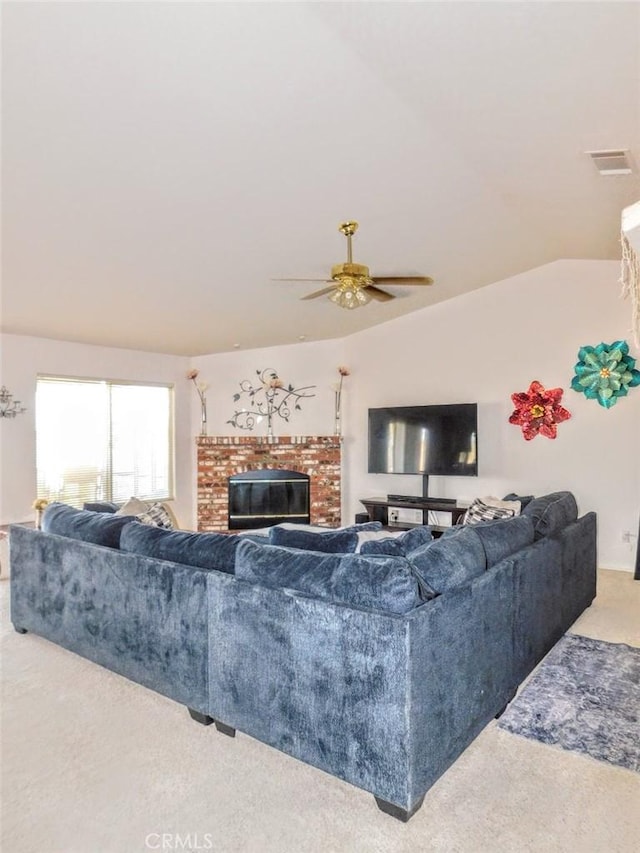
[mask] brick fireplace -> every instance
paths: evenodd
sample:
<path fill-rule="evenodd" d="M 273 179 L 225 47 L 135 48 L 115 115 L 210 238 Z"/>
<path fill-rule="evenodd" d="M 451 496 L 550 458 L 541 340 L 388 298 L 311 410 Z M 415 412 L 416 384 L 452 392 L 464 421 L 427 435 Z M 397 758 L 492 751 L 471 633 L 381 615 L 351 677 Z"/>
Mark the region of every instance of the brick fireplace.
<path fill-rule="evenodd" d="M 298 471 L 310 476 L 310 524 L 333 526 L 339 526 L 341 522 L 341 440 L 339 436 L 244 436 L 198 436 L 196 440 L 197 448 L 197 525 L 199 531 L 226 531 L 228 527 L 228 478 L 239 473 L 254 470 L 274 469 Z"/>

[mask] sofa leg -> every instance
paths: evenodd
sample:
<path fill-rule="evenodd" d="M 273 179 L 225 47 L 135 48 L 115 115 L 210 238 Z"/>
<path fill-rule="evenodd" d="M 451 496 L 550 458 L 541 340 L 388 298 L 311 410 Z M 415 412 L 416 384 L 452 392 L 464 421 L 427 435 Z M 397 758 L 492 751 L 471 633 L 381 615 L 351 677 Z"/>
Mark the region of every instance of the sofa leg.
<path fill-rule="evenodd" d="M 235 737 L 236 732 L 235 728 L 234 728 L 214 719 L 215 726 L 217 731 L 230 737 Z"/>
<path fill-rule="evenodd" d="M 25 634 L 29 632 L 27 629 L 17 625 L 14 625 L 14 629 L 17 633 L 21 634 Z"/>
<path fill-rule="evenodd" d="M 517 693 L 513 693 L 512 695 L 504 706 L 496 713 L 494 719 L 498 719 L 504 714 L 508 707 L 511 702 L 515 698 L 516 694 Z"/>
<path fill-rule="evenodd" d="M 201 724 L 206 726 L 210 725 L 214 722 L 213 718 L 196 710 L 189 707 L 188 710 L 190 715 L 193 720 Z"/>
<path fill-rule="evenodd" d="M 406 822 L 419 810 L 423 803 L 425 796 L 424 794 L 409 811 L 382 799 L 374 795 L 377 806 L 383 812 L 403 822 Z"/>

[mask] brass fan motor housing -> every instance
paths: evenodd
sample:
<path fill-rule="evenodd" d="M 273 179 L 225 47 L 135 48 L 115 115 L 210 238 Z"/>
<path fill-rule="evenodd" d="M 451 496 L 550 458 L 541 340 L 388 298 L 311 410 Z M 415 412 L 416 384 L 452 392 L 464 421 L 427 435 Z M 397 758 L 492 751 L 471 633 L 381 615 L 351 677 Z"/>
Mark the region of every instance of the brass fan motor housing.
<path fill-rule="evenodd" d="M 361 264 L 347 262 L 332 266 L 331 273 L 332 280 L 339 280 L 342 276 L 346 276 L 357 279 L 362 279 L 362 286 L 372 284 L 368 267 Z"/>

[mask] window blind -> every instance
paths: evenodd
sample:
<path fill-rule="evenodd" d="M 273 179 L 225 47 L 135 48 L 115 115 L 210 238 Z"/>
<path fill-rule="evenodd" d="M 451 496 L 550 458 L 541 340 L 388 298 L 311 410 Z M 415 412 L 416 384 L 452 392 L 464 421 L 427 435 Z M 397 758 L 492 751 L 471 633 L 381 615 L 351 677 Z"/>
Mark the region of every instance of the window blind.
<path fill-rule="evenodd" d="M 39 376 L 37 380 L 36 407 L 36 439 L 37 497 L 82 507 L 85 502 L 100 500 L 122 502 L 133 496 L 143 499 L 165 500 L 173 497 L 173 395 L 171 386 L 120 382 L 108 380 L 78 379 Z"/>

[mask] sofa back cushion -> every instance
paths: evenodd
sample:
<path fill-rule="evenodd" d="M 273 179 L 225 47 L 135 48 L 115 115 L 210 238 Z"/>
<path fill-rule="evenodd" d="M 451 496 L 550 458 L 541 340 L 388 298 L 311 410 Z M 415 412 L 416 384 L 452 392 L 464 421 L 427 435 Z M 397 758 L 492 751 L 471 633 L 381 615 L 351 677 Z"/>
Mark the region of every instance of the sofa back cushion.
<path fill-rule="evenodd" d="M 314 552 L 256 543 L 243 538 L 236 552 L 235 575 L 250 582 L 273 587 L 295 589 L 324 600 L 394 613 L 406 613 L 421 603 L 418 583 L 406 559 L 393 557 L 365 557 L 358 554 L 333 554 Z"/>
<path fill-rule="evenodd" d="M 94 512 L 102 512 L 115 513 L 119 509 L 119 505 L 113 502 L 107 501 L 97 501 L 93 502 L 85 502 L 82 509 Z"/>
<path fill-rule="evenodd" d="M 365 531 L 358 534 L 358 543 L 357 552 L 361 554 L 395 556 L 403 557 L 425 544 L 433 540 L 431 526 L 421 525 L 410 530 L 399 532 L 392 532 L 383 530 L 377 531 Z"/>
<path fill-rule="evenodd" d="M 110 512 L 95 512 L 87 510 L 80 510 L 68 505 L 54 501 L 46 507 L 43 513 L 41 527 L 44 532 L 50 533 L 116 549 L 120 547 L 121 533 L 124 527 L 134 519 L 130 516 L 118 516 Z"/>
<path fill-rule="evenodd" d="M 355 531 L 343 530 L 329 531 L 320 533 L 315 532 L 282 528 L 274 526 L 269 534 L 269 544 L 276 546 L 334 554 L 343 554 L 355 552 L 358 542 L 358 535 Z"/>
<path fill-rule="evenodd" d="M 533 543 L 534 539 L 534 528 L 532 520 L 527 515 L 521 515 L 513 518 L 478 524 L 473 527 L 473 531 L 478 535 L 484 548 L 487 561 L 487 569 L 491 567 L 503 559 Z"/>
<path fill-rule="evenodd" d="M 269 529 L 269 544 L 285 547 L 328 553 L 354 553 L 359 545 L 358 534 L 365 531 L 382 531 L 382 524 L 378 522 L 367 522 L 360 525 L 355 525 L 333 530 L 311 529 L 302 525 L 288 524 L 277 525 Z"/>
<path fill-rule="evenodd" d="M 228 573 L 234 573 L 235 556 L 240 537 L 232 534 L 208 533 L 195 533 L 172 530 L 146 524 L 135 519 L 122 530 L 120 545 L 121 550 L 141 555 L 206 569 L 214 569 Z"/>
<path fill-rule="evenodd" d="M 422 582 L 436 594 L 443 593 L 467 583 L 484 572 L 486 568 L 486 558 L 482 541 L 472 526 L 466 526 L 454 535 L 438 538 L 410 553 L 407 558 Z"/>
<path fill-rule="evenodd" d="M 578 511 L 576 500 L 572 493 L 568 491 L 560 491 L 533 499 L 524 509 L 522 513 L 530 518 L 534 526 L 534 535 L 536 540 L 542 537 L 552 535 L 558 532 L 577 519 Z"/>

